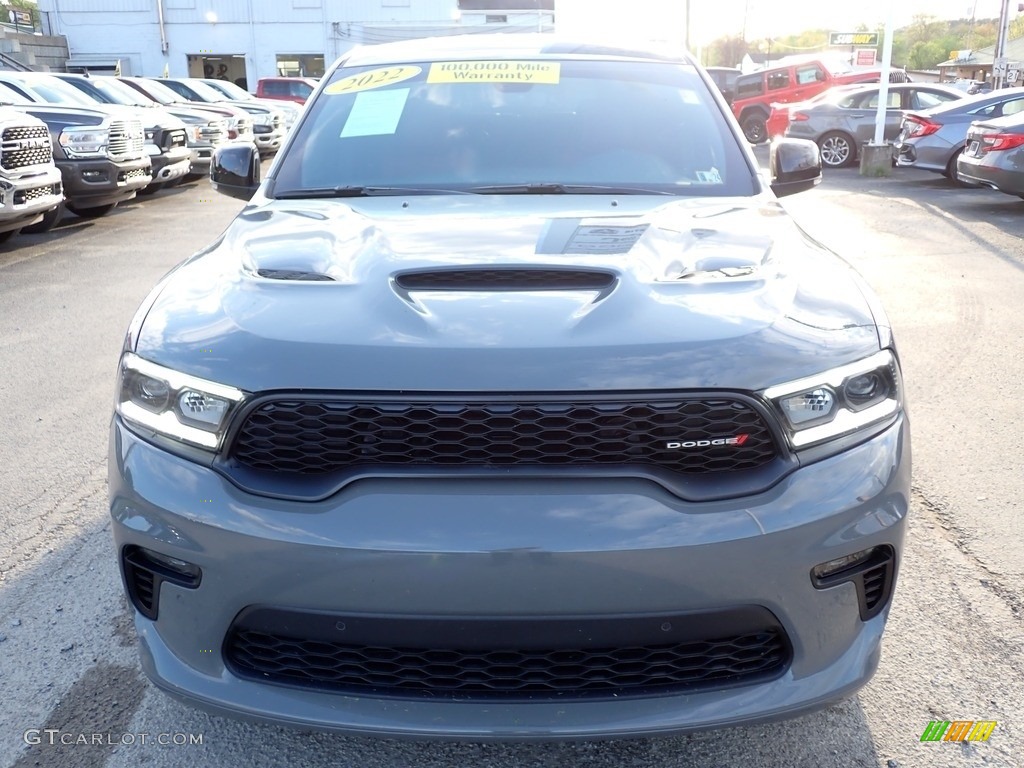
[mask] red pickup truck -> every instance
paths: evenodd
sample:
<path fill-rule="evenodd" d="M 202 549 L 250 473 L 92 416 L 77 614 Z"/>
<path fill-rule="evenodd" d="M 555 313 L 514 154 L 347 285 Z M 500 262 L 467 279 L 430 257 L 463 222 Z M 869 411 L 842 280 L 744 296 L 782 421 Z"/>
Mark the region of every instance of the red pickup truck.
<path fill-rule="evenodd" d="M 826 64 L 822 59 L 803 59 L 798 62 L 779 64 L 761 71 L 740 76 L 736 79 L 734 99 L 731 106 L 748 141 L 756 144 L 768 139 L 766 122 L 771 112 L 771 103 L 788 103 L 804 101 L 829 88 L 841 84 L 878 82 L 882 76 L 880 70 L 864 70 L 840 69 L 842 62 L 830 62 Z"/>
<path fill-rule="evenodd" d="M 259 79 L 256 94 L 257 98 L 286 100 L 301 104 L 305 102 L 317 85 L 317 81 L 311 78 L 303 77 L 269 77 Z"/>

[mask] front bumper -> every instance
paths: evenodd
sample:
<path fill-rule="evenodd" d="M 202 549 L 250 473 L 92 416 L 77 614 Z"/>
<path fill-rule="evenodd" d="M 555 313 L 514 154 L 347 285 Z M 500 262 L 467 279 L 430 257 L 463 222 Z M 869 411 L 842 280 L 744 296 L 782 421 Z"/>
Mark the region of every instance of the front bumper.
<path fill-rule="evenodd" d="M 70 205 L 82 208 L 96 207 L 129 200 L 135 197 L 136 192 L 150 183 L 152 179 L 151 161 L 148 156 L 139 159 L 113 162 L 107 159 L 85 160 L 58 160 L 57 164 L 61 171 L 64 187 L 65 198 Z"/>
<path fill-rule="evenodd" d="M 0 178 L 0 232 L 5 232 L 33 224 L 44 213 L 59 205 L 63 199 L 61 173 L 54 165 L 43 172 L 18 178 Z"/>
<path fill-rule="evenodd" d="M 153 183 L 164 183 L 186 175 L 190 172 L 192 151 L 185 147 L 181 147 L 160 154 L 151 158 Z"/>
<path fill-rule="evenodd" d="M 284 132 L 280 130 L 276 130 L 268 133 L 261 133 L 257 132 L 253 134 L 253 140 L 261 153 L 266 153 L 275 152 L 282 146 L 284 139 Z"/>
<path fill-rule="evenodd" d="M 768 492 L 735 500 L 685 503 L 659 486 L 640 479 L 531 480 L 415 478 L 361 480 L 322 502 L 288 502 L 246 494 L 210 469 L 175 456 L 140 439 L 115 419 L 112 428 L 109 486 L 117 552 L 139 546 L 198 566 L 203 574 L 195 589 L 163 583 L 156 622 L 135 614 L 147 676 L 168 693 L 208 710 L 255 720 L 374 735 L 488 740 L 595 738 L 656 735 L 778 719 L 818 708 L 852 693 L 869 680 L 877 664 L 888 605 L 875 617 L 861 620 L 856 589 L 849 581 L 822 590 L 812 586 L 810 572 L 816 564 L 878 545 L 902 551 L 910 483 L 909 426 L 902 417 L 893 427 L 844 453 L 797 470 Z M 235 675 L 225 661 L 225 640 L 236 617 L 254 606 L 376 617 L 431 617 L 452 628 L 467 617 L 580 619 L 719 611 L 752 606 L 776 616 L 791 645 L 791 662 L 771 680 L 681 693 L 622 697 L 534 697 L 515 701 L 351 694 L 259 682 Z"/>

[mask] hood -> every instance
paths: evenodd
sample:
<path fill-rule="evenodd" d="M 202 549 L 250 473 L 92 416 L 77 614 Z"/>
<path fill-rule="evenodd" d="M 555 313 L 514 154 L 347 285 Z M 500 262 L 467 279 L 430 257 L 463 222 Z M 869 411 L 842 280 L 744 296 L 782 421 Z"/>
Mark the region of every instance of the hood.
<path fill-rule="evenodd" d="M 546 391 L 717 388 L 755 390 L 868 356 L 879 349 L 878 332 L 859 279 L 845 263 L 806 236 L 772 199 L 624 197 L 552 195 L 446 195 L 323 200 L 256 200 L 241 213 L 215 245 L 183 264 L 165 280 L 140 330 L 135 351 L 149 360 L 249 391 L 292 388 L 443 391 Z"/>

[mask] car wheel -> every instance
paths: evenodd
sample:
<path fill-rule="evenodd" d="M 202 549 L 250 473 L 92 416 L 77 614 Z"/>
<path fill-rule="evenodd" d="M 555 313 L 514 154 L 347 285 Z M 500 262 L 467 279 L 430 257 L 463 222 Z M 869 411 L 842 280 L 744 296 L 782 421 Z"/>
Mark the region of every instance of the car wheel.
<path fill-rule="evenodd" d="M 963 154 L 965 147 L 962 147 L 954 153 L 949 162 L 945 174 L 955 186 L 966 188 L 978 186 L 965 181 L 960 175 L 957 168 L 958 158 Z"/>
<path fill-rule="evenodd" d="M 818 142 L 823 167 L 838 168 L 846 167 L 852 164 L 856 156 L 854 142 L 849 135 L 838 132 L 830 132 L 821 137 Z"/>
<path fill-rule="evenodd" d="M 38 234 L 45 233 L 52 229 L 60 219 L 63 213 L 64 206 L 61 204 L 43 214 L 43 218 L 39 222 L 22 228 L 21 231 L 27 234 Z"/>
<path fill-rule="evenodd" d="M 751 144 L 758 144 L 764 142 L 767 138 L 766 117 L 761 114 L 754 114 L 746 116 L 742 121 L 741 127 L 745 137 Z"/>
<path fill-rule="evenodd" d="M 68 204 L 67 208 L 77 216 L 85 218 L 98 218 L 103 216 L 110 212 L 115 206 L 115 204 L 110 204 L 92 207 L 78 207 Z"/>
<path fill-rule="evenodd" d="M 138 190 L 137 194 L 145 196 L 154 194 L 165 186 L 166 182 L 157 182 L 155 183 L 151 183 L 145 187 Z"/>

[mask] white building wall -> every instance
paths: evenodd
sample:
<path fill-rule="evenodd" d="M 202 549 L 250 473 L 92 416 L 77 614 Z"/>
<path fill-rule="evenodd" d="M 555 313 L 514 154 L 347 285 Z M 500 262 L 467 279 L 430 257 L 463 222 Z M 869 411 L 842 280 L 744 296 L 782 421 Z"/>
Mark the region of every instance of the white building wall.
<path fill-rule="evenodd" d="M 328 64 L 357 44 L 436 34 L 451 34 L 471 25 L 478 32 L 483 19 L 469 13 L 465 20 L 460 16 L 457 0 L 162 0 L 167 51 L 162 51 L 157 0 L 37 0 L 46 32 L 67 36 L 72 60 L 102 62 L 121 59 L 123 74 L 161 76 L 166 69 L 172 77 L 188 77 L 188 56 L 206 53 L 243 55 L 250 88 L 259 77 L 277 75 L 277 54 L 322 54 Z M 504 27 L 532 28 L 537 15 L 509 13 L 509 24 Z M 504 25 L 486 25 L 496 30 Z"/>

